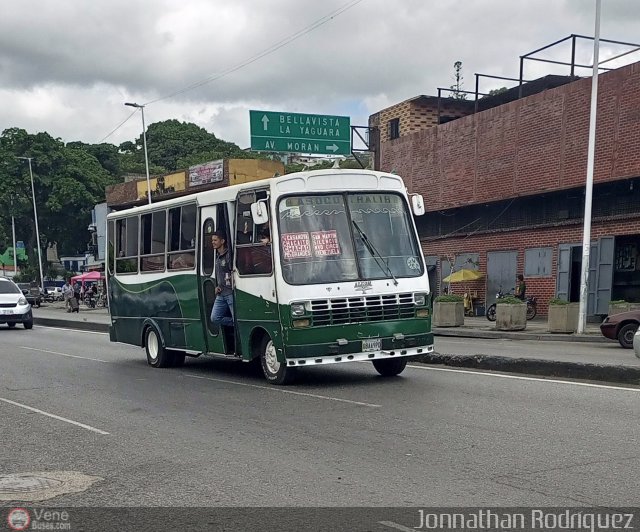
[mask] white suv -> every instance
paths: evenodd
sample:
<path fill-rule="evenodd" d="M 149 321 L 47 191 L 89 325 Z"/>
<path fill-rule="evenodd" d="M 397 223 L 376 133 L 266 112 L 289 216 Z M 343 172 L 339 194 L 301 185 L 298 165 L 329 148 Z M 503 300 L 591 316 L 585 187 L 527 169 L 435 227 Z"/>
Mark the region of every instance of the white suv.
<path fill-rule="evenodd" d="M 21 290 L 13 281 L 5 278 L 0 278 L 0 324 L 5 323 L 11 328 L 15 327 L 16 323 L 22 323 L 26 329 L 32 329 L 33 325 L 33 319 L 31 307 Z"/>

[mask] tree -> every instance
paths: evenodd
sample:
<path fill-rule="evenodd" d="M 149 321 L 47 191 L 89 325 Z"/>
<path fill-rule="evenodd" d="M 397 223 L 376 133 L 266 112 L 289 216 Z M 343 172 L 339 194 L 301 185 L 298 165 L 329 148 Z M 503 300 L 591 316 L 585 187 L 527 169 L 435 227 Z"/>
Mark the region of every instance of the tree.
<path fill-rule="evenodd" d="M 449 87 L 452 91 L 452 98 L 460 100 L 466 100 L 467 96 L 463 91 L 464 83 L 463 84 L 462 65 L 462 61 L 456 61 L 453 66 L 454 66 L 454 77 L 455 83 Z"/>
<path fill-rule="evenodd" d="M 493 89 L 489 91 L 488 96 L 492 96 L 504 93 L 508 91 L 508 88 L 504 86 L 497 89 Z"/>

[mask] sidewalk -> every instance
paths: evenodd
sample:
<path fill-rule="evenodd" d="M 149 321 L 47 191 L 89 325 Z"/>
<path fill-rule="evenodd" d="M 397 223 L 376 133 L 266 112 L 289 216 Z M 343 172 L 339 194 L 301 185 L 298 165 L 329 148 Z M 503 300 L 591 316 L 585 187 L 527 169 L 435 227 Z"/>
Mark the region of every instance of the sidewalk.
<path fill-rule="evenodd" d="M 557 341 L 584 342 L 608 343 L 612 341 L 602 337 L 598 323 L 587 323 L 585 333 L 581 335 L 576 334 L 554 333 L 548 333 L 548 325 L 546 317 L 537 317 L 527 322 L 526 329 L 522 331 L 499 331 L 495 329 L 495 322 L 491 322 L 484 317 L 471 317 L 465 316 L 463 327 L 434 327 L 433 331 L 436 336 L 454 336 L 461 337 L 495 339 L 493 338 L 528 340 Z"/>
<path fill-rule="evenodd" d="M 572 356 L 573 361 L 562 360 L 559 352 L 557 360 L 517 356 L 457 355 L 439 354 L 436 346 L 436 353 L 420 356 L 418 360 L 424 363 L 505 372 L 601 381 L 640 385 L 640 362 L 630 350 L 621 350 L 629 354 L 629 362 L 624 364 L 608 361 L 605 356 L 600 364 L 587 363 L 587 357 Z M 490 322 L 484 317 L 465 317 L 464 325 L 459 327 L 437 327 L 433 329 L 436 345 L 438 336 L 443 336 L 476 339 L 499 339 L 568 342 L 577 342 L 593 346 L 604 343 L 612 344 L 611 340 L 605 339 L 600 333 L 598 324 L 588 323 L 584 335 L 548 332 L 546 318 L 537 318 L 528 322 L 525 331 L 495 331 L 495 323 Z M 38 325 L 104 332 L 108 332 L 110 317 L 107 309 L 103 308 L 90 309 L 81 304 L 79 313 L 67 313 L 62 302 L 45 304 L 40 308 L 33 308 L 34 322 Z"/>

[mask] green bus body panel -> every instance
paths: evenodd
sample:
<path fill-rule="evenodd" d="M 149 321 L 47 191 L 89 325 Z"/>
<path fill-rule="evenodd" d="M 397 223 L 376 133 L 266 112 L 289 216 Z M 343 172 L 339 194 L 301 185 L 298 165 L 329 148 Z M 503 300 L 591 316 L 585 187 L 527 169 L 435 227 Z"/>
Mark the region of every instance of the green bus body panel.
<path fill-rule="evenodd" d="M 236 289 L 234 297 L 236 324 L 238 328 L 238 335 L 240 343 L 240 352 L 245 360 L 250 360 L 253 356 L 251 345 L 254 334 L 263 331 L 269 335 L 277 350 L 281 353 L 283 346 L 282 328 L 280 322 L 279 309 L 276 303 Z"/>
<path fill-rule="evenodd" d="M 235 296 L 235 314 L 239 342 L 235 352 L 245 360 L 250 360 L 256 353 L 251 346 L 259 342 L 257 335 L 268 334 L 274 343 L 280 360 L 355 353 L 362 352 L 362 339 L 381 337 L 383 350 L 401 350 L 406 347 L 432 346 L 431 318 L 407 318 L 382 321 L 370 321 L 336 325 L 328 325 L 295 329 L 291 325 L 290 305 L 279 304 L 236 289 Z M 146 283 L 125 286 L 114 277 L 110 278 L 112 325 L 110 329 L 111 340 L 136 345 L 142 345 L 144 322 L 152 321 L 159 329 L 168 348 L 185 349 L 201 352 L 224 353 L 222 335 L 212 336 L 207 330 L 210 309 L 206 309 L 206 316 L 201 316 L 199 277 L 192 273 Z M 346 345 L 337 345 L 337 339 L 347 339 Z M 394 335 L 400 333 L 405 337 L 400 340 L 394 339 Z M 205 341 L 205 336 L 210 344 L 208 350 Z"/>
<path fill-rule="evenodd" d="M 110 277 L 112 330 L 111 334 L 115 341 L 137 345 L 142 345 L 142 337 L 144 322 L 151 320 L 157 325 L 167 347 L 203 351 L 205 347 L 199 300 L 197 276 L 192 273 L 144 283 L 125 285 L 114 277 Z"/>
<path fill-rule="evenodd" d="M 362 340 L 369 338 L 382 338 L 382 350 L 401 350 L 407 347 L 424 347 L 433 345 L 433 335 L 431 331 L 431 318 L 407 318 L 382 321 L 365 321 L 346 324 L 298 328 L 290 326 L 291 321 L 290 306 L 282 304 L 281 309 L 283 324 L 287 324 L 283 329 L 285 352 L 285 358 L 303 358 L 339 354 L 362 353 Z M 405 336 L 402 340 L 394 340 L 394 335 L 400 333 Z M 347 344 L 338 346 L 337 339 L 347 339 Z"/>

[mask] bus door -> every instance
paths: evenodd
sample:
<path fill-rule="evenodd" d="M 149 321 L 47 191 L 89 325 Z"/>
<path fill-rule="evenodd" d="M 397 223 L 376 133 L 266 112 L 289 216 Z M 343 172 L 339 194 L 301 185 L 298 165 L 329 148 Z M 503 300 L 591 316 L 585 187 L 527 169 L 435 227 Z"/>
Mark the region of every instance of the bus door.
<path fill-rule="evenodd" d="M 213 324 L 210 319 L 211 313 L 215 299 L 215 289 L 217 285 L 214 273 L 215 257 L 211 241 L 212 232 L 220 230 L 228 234 L 228 227 L 225 204 L 210 206 L 200 208 L 200 258 L 198 271 L 199 275 L 199 290 L 200 312 L 206 349 L 208 353 L 224 354 L 232 349 L 225 349 L 225 340 L 220 327 Z"/>
<path fill-rule="evenodd" d="M 262 202 L 264 210 L 268 212 L 269 202 L 267 191 L 264 189 L 244 190 L 238 194 L 236 205 L 235 242 L 235 265 L 234 288 L 235 316 L 237 333 L 236 338 L 240 342 L 239 351 L 244 359 L 250 359 L 252 355 L 250 341 L 257 328 L 267 332 L 276 345 L 281 343 L 281 328 L 275 288 L 271 221 L 266 218 L 264 223 L 255 224 L 252 217 L 251 206 L 257 202 Z"/>

